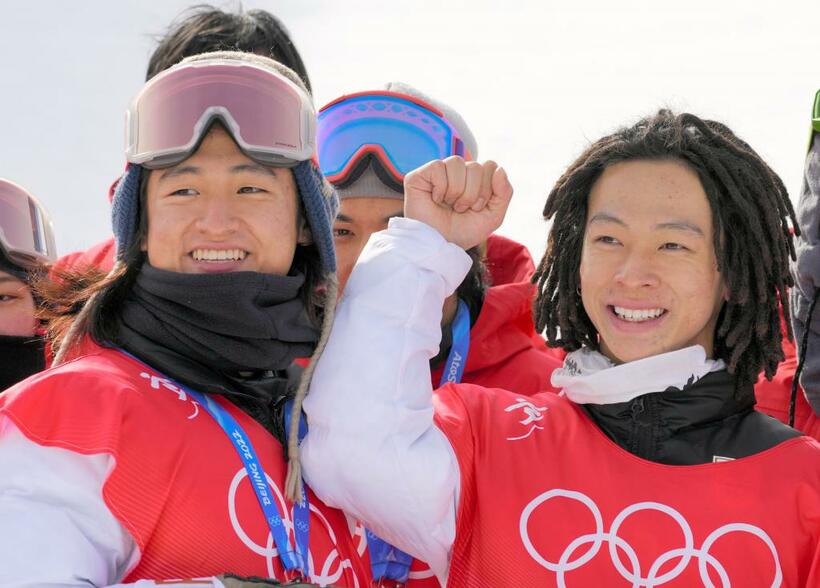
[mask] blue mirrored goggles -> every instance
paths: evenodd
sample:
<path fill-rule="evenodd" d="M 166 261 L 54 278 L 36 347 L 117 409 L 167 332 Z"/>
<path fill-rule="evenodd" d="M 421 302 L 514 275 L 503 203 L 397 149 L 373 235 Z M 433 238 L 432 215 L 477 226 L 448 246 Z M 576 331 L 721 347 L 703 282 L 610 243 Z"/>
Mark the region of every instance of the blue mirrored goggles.
<path fill-rule="evenodd" d="M 331 183 L 343 183 L 362 159 L 369 155 L 376 158 L 384 169 L 400 183 L 407 173 L 431 161 L 457 155 L 471 160 L 471 155 L 456 130 L 435 107 L 412 96 L 388 91 L 372 91 L 345 96 L 323 107 L 319 112 L 317 132 L 318 159 L 322 172 Z"/>

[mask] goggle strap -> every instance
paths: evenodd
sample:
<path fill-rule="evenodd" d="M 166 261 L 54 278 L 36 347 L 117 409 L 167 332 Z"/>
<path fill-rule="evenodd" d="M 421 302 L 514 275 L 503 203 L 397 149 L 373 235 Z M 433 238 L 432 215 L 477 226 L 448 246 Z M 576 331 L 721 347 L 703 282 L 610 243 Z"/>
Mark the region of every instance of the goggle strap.
<path fill-rule="evenodd" d="M 383 164 L 380 158 L 374 156 L 373 161 L 371 166 L 379 179 L 389 188 L 400 194 L 404 195 L 403 178 L 401 179 L 396 178 Z"/>
<path fill-rule="evenodd" d="M 343 189 L 348 187 L 357 181 L 366 170 L 370 162 L 373 157 L 371 153 L 366 153 L 364 157 L 362 157 L 355 161 L 343 179 L 334 182 L 336 187 Z"/>
<path fill-rule="evenodd" d="M 334 182 L 335 186 L 340 189 L 346 189 L 352 185 L 364 174 L 368 167 L 372 168 L 379 180 L 386 186 L 399 194 L 403 194 L 403 178 L 399 179 L 385 166 L 380 157 L 372 152 L 367 152 L 365 155 L 357 160 L 350 169 L 344 179 Z"/>

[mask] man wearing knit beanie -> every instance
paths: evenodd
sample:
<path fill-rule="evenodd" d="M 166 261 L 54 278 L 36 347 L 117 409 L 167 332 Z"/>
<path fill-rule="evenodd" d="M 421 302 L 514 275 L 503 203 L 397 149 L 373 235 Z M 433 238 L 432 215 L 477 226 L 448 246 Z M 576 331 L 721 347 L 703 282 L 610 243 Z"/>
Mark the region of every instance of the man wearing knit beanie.
<path fill-rule="evenodd" d="M 244 10 L 240 8 L 235 12 L 227 11 L 205 4 L 188 8 L 170 26 L 150 57 L 145 76 L 146 81 L 189 56 L 230 48 L 235 50 L 268 56 L 293 70 L 301 78 L 310 94 L 311 86 L 305 65 L 285 25 L 273 13 L 260 9 Z M 84 251 L 77 251 L 61 257 L 55 265 L 55 270 L 61 273 L 96 268 L 104 272 L 110 271 L 114 264 L 116 249 L 113 238 L 108 238 Z M 108 199 L 112 200 L 118 180 L 109 188 Z"/>
<path fill-rule="evenodd" d="M 57 352 L 53 368 L 0 394 L 0 482 L 0 540 L 0 585 L 68 585 L 80 578 L 93 587 L 136 582 L 141 586 L 159 586 L 168 578 L 194 578 L 214 588 L 274 585 L 359 587 L 369 577 L 342 513 L 317 501 L 302 483 L 297 456 L 302 421 L 300 403 L 331 326 L 337 294 L 332 229 L 338 198 L 314 162 L 316 114 L 307 89 L 295 72 L 264 56 L 239 51 L 194 55 L 148 81 L 128 108 L 125 156 L 129 164 L 115 191 L 111 217 L 117 252 L 116 265 L 108 275 L 68 275 L 49 292 L 45 302 L 55 307 L 50 329 Z M 292 369 L 295 358 L 312 357 L 304 371 Z"/>
<path fill-rule="evenodd" d="M 549 350 L 534 328 L 531 312 L 534 289 L 530 281 L 535 265 L 523 244 L 493 234 L 483 245 L 467 251 L 474 262 L 466 278 L 444 305 L 442 324 L 442 341 L 439 352 L 431 361 L 434 388 L 451 380 L 491 387 L 509 386 L 514 381 L 517 390 L 529 394 L 551 389 L 550 378 L 553 370 L 561 366 L 559 354 Z M 442 116 L 463 144 L 464 158 L 475 160 L 478 154 L 478 145 L 472 132 L 462 117 L 451 107 L 406 84 L 393 82 L 380 91 L 363 93 L 374 98 L 366 107 L 356 101 L 361 94 L 350 94 L 352 108 L 361 110 L 355 121 L 359 139 L 355 143 L 341 121 L 329 111 L 333 105 L 345 107 L 346 96 L 332 102 L 320 112 L 318 133 L 320 165 L 340 196 L 340 208 L 334 224 L 334 232 L 340 290 L 344 287 L 360 254 L 372 233 L 386 229 L 390 218 L 403 216 L 404 196 L 402 183 L 385 169 L 383 153 L 391 157 L 389 139 L 383 134 L 386 123 L 375 121 L 393 107 L 377 102 L 380 92 L 387 98 L 407 99 Z M 415 588 L 439 586 L 426 564 L 415 562 L 407 586 Z M 347 167 L 351 172 L 341 177 L 330 173 L 337 147 L 351 151 Z M 416 144 L 410 135 L 397 150 Z M 378 549 L 371 546 L 371 560 L 377 557 Z M 367 124 L 373 124 L 373 135 L 366 134 Z"/>

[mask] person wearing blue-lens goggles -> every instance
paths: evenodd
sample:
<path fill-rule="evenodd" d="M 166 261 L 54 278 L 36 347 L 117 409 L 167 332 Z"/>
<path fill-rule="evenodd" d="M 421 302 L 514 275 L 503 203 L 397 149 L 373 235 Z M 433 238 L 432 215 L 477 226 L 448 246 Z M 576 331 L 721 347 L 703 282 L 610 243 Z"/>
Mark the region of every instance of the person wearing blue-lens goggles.
<path fill-rule="evenodd" d="M 403 175 L 433 160 L 460 157 L 473 164 L 479 150 L 475 138 L 458 112 L 403 83 L 390 83 L 382 90 L 361 92 L 339 98 L 320 110 L 317 131 L 318 154 L 321 171 L 334 185 L 340 197 L 340 210 L 333 226 L 340 290 L 344 287 L 370 235 L 387 228 L 391 219 L 403 216 L 404 200 Z M 548 349 L 533 327 L 530 310 L 534 291 L 529 280 L 535 267 L 525 246 L 493 234 L 485 243 L 468 251 L 473 265 L 459 287 L 444 303 L 442 322 L 442 343 L 438 353 L 431 361 L 433 386 L 462 381 L 497 388 L 515 380 L 528 395 L 550 387 L 549 376 L 561 363 L 557 352 Z M 405 559 L 368 532 L 368 541 L 374 577 L 403 582 L 409 588 L 438 587 L 438 582 L 426 565 L 416 562 L 408 580 L 410 557 Z"/>

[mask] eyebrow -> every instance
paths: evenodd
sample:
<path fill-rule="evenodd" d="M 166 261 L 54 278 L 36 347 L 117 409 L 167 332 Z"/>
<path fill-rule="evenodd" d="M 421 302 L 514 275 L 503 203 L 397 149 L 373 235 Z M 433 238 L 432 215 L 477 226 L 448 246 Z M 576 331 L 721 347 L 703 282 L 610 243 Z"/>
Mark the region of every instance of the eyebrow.
<path fill-rule="evenodd" d="M 703 230 L 696 224 L 685 221 L 677 220 L 659 224 L 654 228 L 659 229 L 676 230 L 690 232 L 700 236 L 705 236 Z"/>
<path fill-rule="evenodd" d="M 243 163 L 231 167 L 229 171 L 233 174 L 236 174 L 245 172 L 258 173 L 274 177 L 278 177 L 273 169 L 257 163 Z M 182 175 L 188 174 L 199 175 L 202 173 L 202 168 L 197 166 L 187 165 L 179 165 L 164 171 L 160 176 L 160 180 L 168 179 Z"/>
<path fill-rule="evenodd" d="M 614 223 L 620 225 L 624 227 L 628 227 L 627 223 L 615 216 L 605 212 L 599 212 L 590 218 L 588 225 L 597 222 L 607 222 Z"/>
<path fill-rule="evenodd" d="M 199 175 L 202 171 L 200 167 L 188 165 L 177 165 L 162 172 L 159 178 L 160 181 L 187 174 Z"/>
<path fill-rule="evenodd" d="M 0 276 L 0 283 L 18 283 L 22 285 L 22 286 L 26 286 L 25 282 L 15 277 L 9 276 Z"/>
<path fill-rule="evenodd" d="M 355 221 L 354 219 L 342 213 L 338 213 L 336 217 L 336 221 L 348 223 L 354 223 Z M 401 218 L 404 216 L 403 213 L 397 213 L 384 217 L 383 222 L 385 223 L 389 222 L 390 219 L 395 218 Z"/>
<path fill-rule="evenodd" d="M 700 236 L 705 236 L 704 232 L 697 224 L 682 220 L 674 220 L 657 224 L 653 227 L 657 230 L 674 230 L 690 232 Z M 610 222 L 628 228 L 628 224 L 619 218 L 609 213 L 603 212 L 598 212 L 589 220 L 589 224 L 597 222 Z"/>
<path fill-rule="evenodd" d="M 274 169 L 254 162 L 255 163 L 246 163 L 233 166 L 230 168 L 230 172 L 235 174 L 244 172 L 259 173 L 273 177 L 278 177 Z"/>

